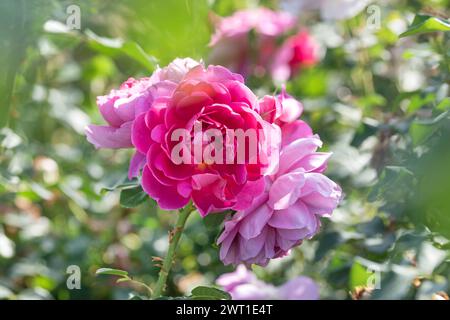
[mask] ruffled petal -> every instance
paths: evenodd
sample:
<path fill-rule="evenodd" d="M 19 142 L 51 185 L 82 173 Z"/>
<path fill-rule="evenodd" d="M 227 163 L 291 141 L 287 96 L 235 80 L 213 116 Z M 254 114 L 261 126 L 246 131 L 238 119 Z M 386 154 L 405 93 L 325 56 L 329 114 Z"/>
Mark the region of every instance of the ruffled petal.
<path fill-rule="evenodd" d="M 306 204 L 312 213 L 320 215 L 329 215 L 337 206 L 341 200 L 342 196 L 342 191 L 339 185 L 334 182 L 324 175 L 317 173 L 307 173 L 305 176 L 306 180 L 301 192 L 302 192 L 302 196 L 301 200 Z"/>
<path fill-rule="evenodd" d="M 280 210 L 289 208 L 293 204 L 299 199 L 300 193 L 305 182 L 304 172 L 292 172 L 284 175 L 276 179 L 271 188 L 269 192 L 269 199 L 267 203 L 269 206 L 275 210 Z"/>
<path fill-rule="evenodd" d="M 138 177 L 140 172 L 144 165 L 145 164 L 146 156 L 138 151 L 136 151 L 131 160 L 129 168 L 128 177 L 130 180 L 135 177 Z"/>
<path fill-rule="evenodd" d="M 161 184 L 153 175 L 147 166 L 145 166 L 143 171 L 142 180 L 142 186 L 145 192 L 151 196 L 157 202 L 161 209 L 168 210 L 174 210 L 179 209 L 187 205 L 190 199 L 183 197 L 176 192 L 176 187 L 169 187 Z"/>
<path fill-rule="evenodd" d="M 85 130 L 88 141 L 93 144 L 97 148 L 109 148 L 114 149 L 125 148 L 129 148 L 133 146 L 131 142 L 131 129 L 132 123 L 128 122 L 123 124 L 119 128 L 108 126 L 91 125 L 87 126 Z"/>
<path fill-rule="evenodd" d="M 239 232 L 242 237 L 248 240 L 259 236 L 262 232 L 273 213 L 273 211 L 270 207 L 264 204 L 252 212 L 247 214 L 243 219 L 240 226 Z"/>
<path fill-rule="evenodd" d="M 297 229 L 308 228 L 312 225 L 314 229 L 316 223 L 314 215 L 311 215 L 306 206 L 302 202 L 298 202 L 293 205 L 285 209 L 281 210 L 275 211 L 271 218 L 268 222 L 269 225 L 275 228 L 286 229 Z"/>
<path fill-rule="evenodd" d="M 282 126 L 282 147 L 286 146 L 298 139 L 312 137 L 314 133 L 307 123 L 301 120 L 297 120 L 291 123 L 287 123 Z"/>
<path fill-rule="evenodd" d="M 299 161 L 310 154 L 316 152 L 317 148 L 322 146 L 322 142 L 320 140 L 317 136 L 314 136 L 310 138 L 305 138 L 299 139 L 293 142 L 282 149 L 280 156 L 280 161 L 279 169 L 276 175 L 281 175 L 288 171 Z"/>
<path fill-rule="evenodd" d="M 149 148 L 152 142 L 151 137 L 151 133 L 145 122 L 145 113 L 136 118 L 133 124 L 132 129 L 132 134 L 131 139 L 133 144 L 139 152 L 143 154 L 147 154 Z"/>

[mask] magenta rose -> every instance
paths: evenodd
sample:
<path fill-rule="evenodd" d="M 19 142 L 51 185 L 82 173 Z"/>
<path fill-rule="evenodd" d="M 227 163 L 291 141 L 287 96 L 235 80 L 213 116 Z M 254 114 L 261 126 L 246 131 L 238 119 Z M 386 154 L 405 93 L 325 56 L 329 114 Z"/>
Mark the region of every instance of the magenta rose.
<path fill-rule="evenodd" d="M 221 275 L 217 280 L 216 283 L 232 296 L 232 300 L 317 300 L 319 297 L 319 289 L 316 283 L 310 278 L 303 276 L 293 279 L 278 287 L 269 284 L 257 279 L 255 275 L 243 265 L 239 265 L 234 272 Z"/>
<path fill-rule="evenodd" d="M 319 48 L 318 44 L 308 32 L 304 30 L 298 33 L 298 34 L 287 39 L 276 53 L 271 69 L 272 78 L 278 82 L 284 82 L 298 73 L 300 69 L 317 63 L 319 59 Z"/>
<path fill-rule="evenodd" d="M 280 153 L 279 168 L 275 174 L 266 177 L 266 191 L 255 199 L 254 203 L 245 210 L 238 211 L 231 219 L 225 222 L 224 230 L 218 240 L 220 246 L 220 258 L 226 264 L 236 264 L 240 263 L 266 265 L 270 259 L 286 256 L 290 249 L 302 243 L 303 239 L 309 239 L 315 235 L 320 226 L 320 218 L 329 216 L 341 200 L 341 190 L 339 186 L 324 175 L 323 176 L 330 153 L 321 153 L 316 151 L 322 144 L 318 136 L 312 134 L 309 126 L 299 120 L 283 126 L 283 138 L 290 143 L 284 143 Z"/>
<path fill-rule="evenodd" d="M 138 151 L 146 156 L 146 163 L 143 170 L 142 181 L 143 188 L 159 205 L 163 209 L 171 210 L 183 207 L 192 199 L 202 216 L 206 214 L 231 208 L 243 209 L 249 206 L 254 198 L 264 190 L 264 182 L 263 175 L 269 173 L 278 162 L 270 159 L 273 154 L 278 155 L 280 128 L 263 120 L 259 114 L 259 104 L 256 97 L 249 88 L 245 86 L 242 76 L 235 74 L 221 66 L 210 66 L 206 69 L 200 65 L 188 72 L 170 96 L 157 98 L 150 109 L 136 118 L 132 132 L 132 142 Z M 224 150 L 215 150 L 205 157 L 207 147 L 211 141 L 207 141 L 202 133 L 212 131 L 216 133 L 215 139 L 221 138 L 226 141 L 225 132 L 238 130 L 256 132 L 257 154 L 250 155 L 243 143 L 233 143 L 235 150 L 244 147 L 245 155 L 241 162 L 237 161 L 235 153 L 229 153 Z M 196 152 L 200 146 L 200 160 Z M 179 136 L 179 131 L 185 135 Z M 181 141 L 183 148 L 179 149 Z"/>
<path fill-rule="evenodd" d="M 277 49 L 277 38 L 284 34 L 295 26 L 296 18 L 286 12 L 278 12 L 270 10 L 266 8 L 258 8 L 239 11 L 231 16 L 219 19 L 215 26 L 215 32 L 211 39 L 210 46 L 212 49 L 209 59 L 209 63 L 223 65 L 245 76 L 251 73 L 262 75 Z"/>
<path fill-rule="evenodd" d="M 98 97 L 97 102 L 100 112 L 108 125 L 89 125 L 86 129 L 87 140 L 93 144 L 96 148 L 110 148 L 114 149 L 125 148 L 132 148 L 131 133 L 132 124 L 137 116 L 148 111 L 156 98 L 163 96 L 171 95 L 176 86 L 190 69 L 200 63 L 188 58 L 184 59 L 176 59 L 166 67 L 161 69 L 159 68 L 149 77 L 138 79 L 130 78 L 120 86 L 119 90 L 113 90 L 107 95 Z M 137 175 L 144 157 L 137 152 L 131 161 L 129 174 L 130 178 Z"/>

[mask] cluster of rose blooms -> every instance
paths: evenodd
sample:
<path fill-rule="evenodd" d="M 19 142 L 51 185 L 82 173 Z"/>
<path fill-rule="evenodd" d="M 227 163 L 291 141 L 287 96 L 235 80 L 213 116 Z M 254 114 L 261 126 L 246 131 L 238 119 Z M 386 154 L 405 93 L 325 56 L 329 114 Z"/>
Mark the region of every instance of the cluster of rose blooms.
<path fill-rule="evenodd" d="M 175 60 L 164 68 L 159 68 L 149 77 L 136 80 L 131 78 L 107 95 L 98 97 L 97 104 L 107 125 L 90 125 L 87 129 L 87 139 L 98 148 L 133 148 L 134 152 L 129 169 L 129 178 L 138 177 L 143 189 L 164 210 L 174 210 L 182 208 L 192 202 L 202 217 L 230 210 L 234 212 L 225 222 L 223 231 L 219 238 L 221 260 L 226 264 L 254 264 L 265 265 L 272 259 L 285 256 L 294 247 L 315 235 L 320 227 L 320 218 L 329 216 L 340 201 L 342 192 L 339 186 L 324 175 L 330 154 L 316 151 L 323 145 L 319 138 L 304 121 L 298 119 L 303 111 L 302 104 L 282 90 L 279 95 L 259 97 L 245 84 L 243 76 L 219 65 L 205 65 L 189 58 Z M 171 152 L 175 143 L 171 138 L 172 133 L 179 128 L 191 131 L 198 122 L 206 129 L 213 128 L 222 131 L 236 129 L 261 131 L 265 134 L 258 135 L 258 145 L 268 145 L 267 137 L 278 137 L 270 139 L 268 148 L 260 148 L 260 157 L 272 160 L 253 163 L 188 163 L 176 164 L 172 161 Z M 236 25 L 255 28 L 264 36 L 259 40 L 266 41 L 270 35 L 286 28 L 286 18 L 255 26 L 256 17 L 243 22 L 233 16 L 231 21 L 218 30 L 213 39 L 213 44 L 220 42 L 221 37 L 236 29 Z"/>
<path fill-rule="evenodd" d="M 216 30 L 210 42 L 212 49 L 208 62 L 226 66 L 231 70 L 245 76 L 250 75 L 262 77 L 269 73 L 273 80 L 278 83 L 283 82 L 294 76 L 304 67 L 313 65 L 319 60 L 319 45 L 306 29 L 296 30 L 297 18 L 288 12 L 277 12 L 264 8 L 255 8 L 236 12 L 232 16 L 224 18 L 215 18 Z"/>

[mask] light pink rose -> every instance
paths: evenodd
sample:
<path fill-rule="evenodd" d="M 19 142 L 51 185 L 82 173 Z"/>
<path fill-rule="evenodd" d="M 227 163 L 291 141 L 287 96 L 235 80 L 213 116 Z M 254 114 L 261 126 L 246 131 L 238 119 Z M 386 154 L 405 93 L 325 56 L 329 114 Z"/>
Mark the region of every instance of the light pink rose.
<path fill-rule="evenodd" d="M 252 72 L 257 73 L 264 73 L 266 66 L 272 58 L 277 48 L 277 38 L 284 34 L 295 26 L 296 20 L 293 16 L 286 12 L 277 12 L 264 8 L 258 8 L 239 11 L 228 17 L 221 18 L 216 25 L 216 29 L 211 39 L 210 45 L 212 49 L 209 59 L 209 63 L 223 65 L 245 76 Z"/>
<path fill-rule="evenodd" d="M 277 82 L 284 82 L 298 73 L 301 68 L 313 65 L 317 63 L 319 59 L 319 48 L 318 44 L 308 32 L 304 30 L 286 40 L 276 54 L 271 69 L 272 78 Z"/>
<path fill-rule="evenodd" d="M 323 174 L 330 154 L 317 152 L 322 143 L 317 135 L 312 135 L 311 129 L 303 122 L 298 120 L 283 126 L 283 138 L 290 143 L 284 142 L 280 154 L 278 171 L 274 174 L 266 177 L 265 192 L 258 197 L 249 208 L 239 211 L 229 220 L 225 222 L 224 230 L 218 240 L 220 246 L 220 258 L 226 264 L 236 264 L 240 263 L 266 265 L 270 259 L 286 256 L 291 248 L 301 244 L 303 240 L 312 238 L 320 228 L 320 217 L 328 217 L 340 202 L 342 193 L 340 187 Z"/>
<path fill-rule="evenodd" d="M 122 84 L 118 90 L 113 90 L 107 95 L 98 97 L 97 102 L 100 112 L 108 125 L 89 125 L 86 129 L 87 140 L 93 144 L 96 148 L 110 148 L 114 149 L 125 148 L 132 148 L 131 135 L 131 130 L 133 122 L 137 116 L 148 111 L 156 98 L 171 95 L 176 86 L 188 71 L 199 63 L 189 58 L 184 59 L 176 59 L 166 67 L 155 71 L 152 76 L 139 79 L 130 78 Z M 140 168 L 145 157 L 137 152 L 131 161 L 129 176 L 132 177 L 137 175 Z"/>
<path fill-rule="evenodd" d="M 264 282 L 257 279 L 255 275 L 243 265 L 239 265 L 234 272 L 221 275 L 217 280 L 216 283 L 232 296 L 232 300 L 317 300 L 319 297 L 319 289 L 316 283 L 310 278 L 303 276 L 293 279 L 278 287 L 272 285 Z"/>
<path fill-rule="evenodd" d="M 108 124 L 106 125 L 88 125 L 86 132 L 88 141 L 98 148 L 110 148 L 114 149 L 123 148 L 130 148 L 133 146 L 131 142 L 131 125 L 136 116 L 148 110 L 153 102 L 153 93 L 151 89 L 155 83 L 148 78 L 143 78 L 138 80 L 130 78 L 122 84 L 118 90 L 113 89 L 108 95 L 97 97 L 97 104 L 102 115 Z"/>
<path fill-rule="evenodd" d="M 282 300 L 319 300 L 319 287 L 310 277 L 301 276 L 287 282 L 278 288 L 278 294 Z"/>
<path fill-rule="evenodd" d="M 197 66 L 189 71 L 170 96 L 161 97 L 155 100 L 151 109 L 137 117 L 133 125 L 132 138 L 133 144 L 140 153 L 146 155 L 147 160 L 143 170 L 142 183 L 143 188 L 159 205 L 163 209 L 171 210 L 183 207 L 192 199 L 202 216 L 212 212 L 220 211 L 231 208 L 244 209 L 250 205 L 253 199 L 265 189 L 263 175 L 274 169 L 270 166 L 276 165 L 278 161 L 259 161 L 251 164 L 246 157 L 246 163 L 238 163 L 234 160 L 230 165 L 223 157 L 221 163 L 204 161 L 195 162 L 195 146 L 203 147 L 208 143 L 197 136 L 195 129 L 200 125 L 202 132 L 212 128 L 222 133 L 229 129 L 255 130 L 264 133 L 258 136 L 258 159 L 269 160 L 271 153 L 278 154 L 280 135 L 280 128 L 263 120 L 259 114 L 259 105 L 256 97 L 249 88 L 245 86 L 242 76 L 232 73 L 228 69 L 218 66 L 210 66 L 206 69 L 202 66 Z M 189 151 L 183 152 L 183 159 L 188 161 L 177 163 L 173 158 L 174 148 L 180 143 L 173 140 L 173 134 L 184 128 L 188 133 Z M 270 148 L 262 147 L 266 142 Z"/>

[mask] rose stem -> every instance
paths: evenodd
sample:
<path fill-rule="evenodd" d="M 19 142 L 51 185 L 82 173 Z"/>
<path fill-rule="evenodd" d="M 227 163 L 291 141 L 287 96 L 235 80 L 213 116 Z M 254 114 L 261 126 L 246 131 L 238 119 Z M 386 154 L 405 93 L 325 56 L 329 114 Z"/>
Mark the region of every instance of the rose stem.
<path fill-rule="evenodd" d="M 155 288 L 154 287 L 152 298 L 155 299 L 161 297 L 166 286 L 167 278 L 174 261 L 174 257 L 177 247 L 185 226 L 188 216 L 195 210 L 191 202 L 188 205 L 179 211 L 178 217 L 175 228 L 173 230 L 169 239 L 169 246 L 167 254 L 164 259 Z"/>

